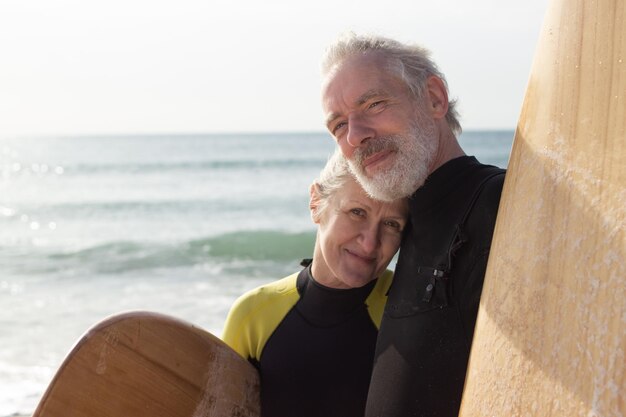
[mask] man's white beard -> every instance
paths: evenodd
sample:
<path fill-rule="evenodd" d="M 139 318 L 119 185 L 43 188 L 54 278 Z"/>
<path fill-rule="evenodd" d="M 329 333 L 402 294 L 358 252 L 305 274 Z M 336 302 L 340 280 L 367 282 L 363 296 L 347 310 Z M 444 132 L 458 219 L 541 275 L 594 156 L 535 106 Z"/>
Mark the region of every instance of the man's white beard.
<path fill-rule="evenodd" d="M 406 135 L 393 135 L 371 139 L 368 144 L 355 150 L 352 159 L 348 161 L 351 170 L 365 191 L 374 199 L 388 202 L 411 195 L 423 185 L 430 172 L 428 172 L 437 151 L 438 143 L 434 121 L 420 117 L 419 126 L 414 125 Z M 392 167 L 385 171 L 380 171 L 371 176 L 367 175 L 363 166 L 363 162 L 368 156 L 383 150 L 391 150 L 395 159 Z"/>

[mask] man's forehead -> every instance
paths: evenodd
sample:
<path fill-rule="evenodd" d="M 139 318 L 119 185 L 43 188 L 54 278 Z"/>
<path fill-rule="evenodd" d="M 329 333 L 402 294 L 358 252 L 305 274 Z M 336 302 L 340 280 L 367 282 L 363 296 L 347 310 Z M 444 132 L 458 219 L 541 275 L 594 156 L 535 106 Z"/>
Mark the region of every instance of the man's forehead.
<path fill-rule="evenodd" d="M 322 98 L 326 99 L 333 94 L 339 92 L 347 92 L 347 90 L 357 89 L 360 96 L 368 87 L 376 87 L 371 83 L 375 83 L 376 79 L 380 78 L 385 74 L 381 71 L 381 67 L 375 62 L 372 62 L 366 57 L 354 57 L 343 61 L 328 72 L 322 84 Z M 366 82 L 369 84 L 361 84 L 361 82 Z"/>
<path fill-rule="evenodd" d="M 344 62 L 328 74 L 322 85 L 321 97 L 322 101 L 322 106 L 326 112 L 331 111 L 333 107 L 340 104 L 355 105 L 360 105 L 374 98 L 391 96 L 406 88 L 405 83 L 391 71 L 380 61 L 369 61 L 368 57 L 363 57 L 368 60 Z"/>
<path fill-rule="evenodd" d="M 356 53 L 346 57 L 329 69 L 324 78 L 324 85 L 330 84 L 335 79 L 344 75 L 350 76 L 355 75 L 360 73 L 365 74 L 381 73 L 386 66 L 387 59 L 380 53 L 373 51 L 375 52 L 361 53 Z"/>

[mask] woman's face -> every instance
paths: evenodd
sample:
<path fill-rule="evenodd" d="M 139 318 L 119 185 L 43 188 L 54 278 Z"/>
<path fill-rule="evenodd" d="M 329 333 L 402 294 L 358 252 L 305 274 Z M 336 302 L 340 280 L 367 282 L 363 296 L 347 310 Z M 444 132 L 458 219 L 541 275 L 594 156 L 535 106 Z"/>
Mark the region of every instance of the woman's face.
<path fill-rule="evenodd" d="M 312 270 L 313 275 L 320 284 L 334 288 L 360 288 L 379 276 L 386 268 L 400 246 L 402 234 L 408 215 L 408 204 L 406 198 L 386 203 L 371 199 L 354 179 L 349 178 L 342 188 L 329 197 L 328 204 L 321 213 L 316 213 L 315 196 L 312 196 L 312 217 L 319 226 Z"/>

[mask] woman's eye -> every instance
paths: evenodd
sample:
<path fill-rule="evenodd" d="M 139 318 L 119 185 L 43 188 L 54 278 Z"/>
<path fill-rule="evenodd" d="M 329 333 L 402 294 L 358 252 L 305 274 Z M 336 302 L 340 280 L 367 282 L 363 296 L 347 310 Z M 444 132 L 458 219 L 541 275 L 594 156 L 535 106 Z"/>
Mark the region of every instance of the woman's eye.
<path fill-rule="evenodd" d="M 385 224 L 388 227 L 400 232 L 402 231 L 402 226 L 399 222 L 395 221 L 386 221 Z"/>
<path fill-rule="evenodd" d="M 350 210 L 350 214 L 351 213 L 360 217 L 365 215 L 365 211 L 362 209 L 356 208 L 354 208 Z"/>

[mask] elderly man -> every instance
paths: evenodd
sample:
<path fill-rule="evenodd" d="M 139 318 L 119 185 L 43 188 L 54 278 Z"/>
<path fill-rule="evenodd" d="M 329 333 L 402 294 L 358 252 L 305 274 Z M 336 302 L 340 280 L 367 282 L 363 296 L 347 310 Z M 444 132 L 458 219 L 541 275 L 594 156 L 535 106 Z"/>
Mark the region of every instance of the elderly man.
<path fill-rule="evenodd" d="M 477 312 L 504 176 L 502 169 L 481 164 L 473 157 L 466 156 L 457 139 L 461 129 L 453 102 L 449 101 L 446 81 L 424 48 L 400 43 L 386 38 L 349 35 L 329 47 L 323 65 L 322 103 L 327 126 L 362 186 L 373 197 L 387 202 L 410 195 L 410 222 L 405 232 L 377 343 L 374 368 L 368 396 L 366 416 L 457 416 L 459 408 Z"/>

